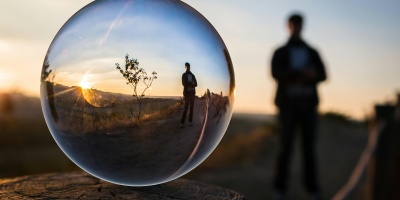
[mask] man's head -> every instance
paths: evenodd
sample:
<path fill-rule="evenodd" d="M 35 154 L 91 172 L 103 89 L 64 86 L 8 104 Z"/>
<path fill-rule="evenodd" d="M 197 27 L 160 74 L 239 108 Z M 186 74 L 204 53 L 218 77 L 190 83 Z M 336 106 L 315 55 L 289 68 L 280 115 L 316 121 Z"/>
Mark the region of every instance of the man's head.
<path fill-rule="evenodd" d="M 301 32 L 303 27 L 303 18 L 301 14 L 296 13 L 291 15 L 290 16 L 288 19 L 288 26 L 290 34 L 293 37 L 299 37 L 301 36 Z"/>
<path fill-rule="evenodd" d="M 190 71 L 190 63 L 186 62 L 185 65 L 186 70 L 189 71 Z"/>

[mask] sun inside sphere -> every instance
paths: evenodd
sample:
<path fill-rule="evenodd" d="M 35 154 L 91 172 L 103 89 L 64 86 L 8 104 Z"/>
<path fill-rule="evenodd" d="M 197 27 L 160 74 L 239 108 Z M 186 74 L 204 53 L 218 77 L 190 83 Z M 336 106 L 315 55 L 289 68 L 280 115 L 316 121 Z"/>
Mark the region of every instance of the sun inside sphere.
<path fill-rule="evenodd" d="M 233 68 L 229 53 L 221 37 L 211 24 L 198 11 L 179 0 L 97 0 L 87 5 L 70 18 L 59 31 L 53 40 L 45 57 L 41 77 L 41 103 L 46 122 L 54 139 L 62 150 L 74 163 L 87 172 L 99 178 L 116 184 L 132 186 L 145 186 L 158 184 L 178 178 L 196 167 L 210 155 L 222 138 L 229 123 L 232 113 L 235 85 Z"/>
<path fill-rule="evenodd" d="M 80 82 L 80 87 L 83 89 L 90 89 L 91 87 L 91 83 L 84 79 Z"/>

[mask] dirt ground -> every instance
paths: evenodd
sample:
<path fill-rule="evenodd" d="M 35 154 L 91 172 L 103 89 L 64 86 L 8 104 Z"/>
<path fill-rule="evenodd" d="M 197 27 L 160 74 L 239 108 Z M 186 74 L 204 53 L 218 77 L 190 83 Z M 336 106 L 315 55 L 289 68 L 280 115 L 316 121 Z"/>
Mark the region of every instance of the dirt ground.
<path fill-rule="evenodd" d="M 190 127 L 186 122 L 184 127 L 180 129 L 180 122 L 183 110 L 182 106 L 175 106 L 168 111 L 158 115 L 135 126 L 126 125 L 112 131 L 108 129 L 100 129 L 96 132 L 83 134 L 71 134 L 68 132 L 60 131 L 55 134 L 58 142 L 74 162 L 86 170 L 94 175 L 112 182 L 129 185 L 136 185 L 140 186 L 144 185 L 155 184 L 167 181 L 185 172 L 196 165 L 209 151 L 209 147 L 217 143 L 218 137 L 218 132 L 214 130 L 224 125 L 223 122 L 217 123 L 219 119 L 212 116 L 207 116 L 207 113 L 215 113 L 215 108 L 211 106 L 207 106 L 206 100 L 195 99 L 193 122 Z"/>
<path fill-rule="evenodd" d="M 223 143 L 233 139 L 235 134 L 243 134 L 247 135 L 248 140 L 251 141 L 252 134 L 262 134 L 262 132 L 252 131 L 258 126 L 262 126 L 272 120 L 270 117 L 265 116 L 257 117 L 246 115 L 237 115 L 232 118 L 231 124 L 240 124 L 244 125 L 243 129 L 247 129 L 247 133 L 238 132 L 237 128 L 228 130 L 222 143 L 208 159 L 198 168 L 184 177 L 188 178 L 198 180 L 210 183 L 235 190 L 245 195 L 250 199 L 254 200 L 263 199 L 263 200 L 272 199 L 274 192 L 272 182 L 274 175 L 275 161 L 278 145 L 278 136 L 275 128 L 270 136 L 263 137 L 262 142 L 256 142 L 260 140 L 254 140 L 252 144 L 236 146 L 241 149 L 235 152 L 239 157 L 240 152 L 244 152 L 246 148 L 257 149 L 257 154 L 250 159 L 235 164 L 225 165 L 212 169 L 205 167 L 211 163 L 221 159 L 218 152 L 225 151 Z M 320 122 L 317 150 L 319 169 L 319 179 L 323 197 L 325 199 L 331 199 L 336 192 L 346 183 L 363 150 L 366 145 L 367 139 L 367 131 L 365 127 L 349 123 L 340 122 L 328 119 L 321 119 Z M 290 179 L 289 195 L 289 199 L 307 199 L 308 195 L 305 191 L 302 180 L 302 167 L 301 151 L 298 139 L 292 160 Z"/>

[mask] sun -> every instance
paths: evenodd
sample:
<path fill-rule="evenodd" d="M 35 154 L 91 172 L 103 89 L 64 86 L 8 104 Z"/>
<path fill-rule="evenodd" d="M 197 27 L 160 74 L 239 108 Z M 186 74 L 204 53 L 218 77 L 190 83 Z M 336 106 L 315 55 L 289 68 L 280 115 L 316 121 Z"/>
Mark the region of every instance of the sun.
<path fill-rule="evenodd" d="M 88 81 L 85 79 L 83 79 L 80 83 L 81 88 L 84 89 L 88 89 L 92 88 L 92 84 Z"/>

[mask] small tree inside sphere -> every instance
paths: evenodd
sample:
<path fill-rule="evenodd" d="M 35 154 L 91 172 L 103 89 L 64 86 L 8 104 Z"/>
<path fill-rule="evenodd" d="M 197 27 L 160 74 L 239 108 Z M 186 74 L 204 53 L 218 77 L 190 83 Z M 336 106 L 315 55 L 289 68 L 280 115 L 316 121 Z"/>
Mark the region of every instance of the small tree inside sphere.
<path fill-rule="evenodd" d="M 116 63 L 116 69 L 119 70 L 122 75 L 126 80 L 126 84 L 130 86 L 133 90 L 133 92 L 132 96 L 137 100 L 139 108 L 138 110 L 137 117 L 137 121 L 140 122 L 141 113 L 142 107 L 142 103 L 144 96 L 145 98 L 145 93 L 148 88 L 150 88 L 154 80 L 157 79 L 157 74 L 154 70 L 149 76 L 143 68 L 139 68 L 139 63 L 138 59 L 131 58 L 130 60 L 128 53 L 127 55 L 126 53 L 125 60 L 125 67 L 121 67 L 119 63 Z M 141 91 L 140 91 L 138 87 L 140 83 L 143 83 L 144 87 Z"/>

